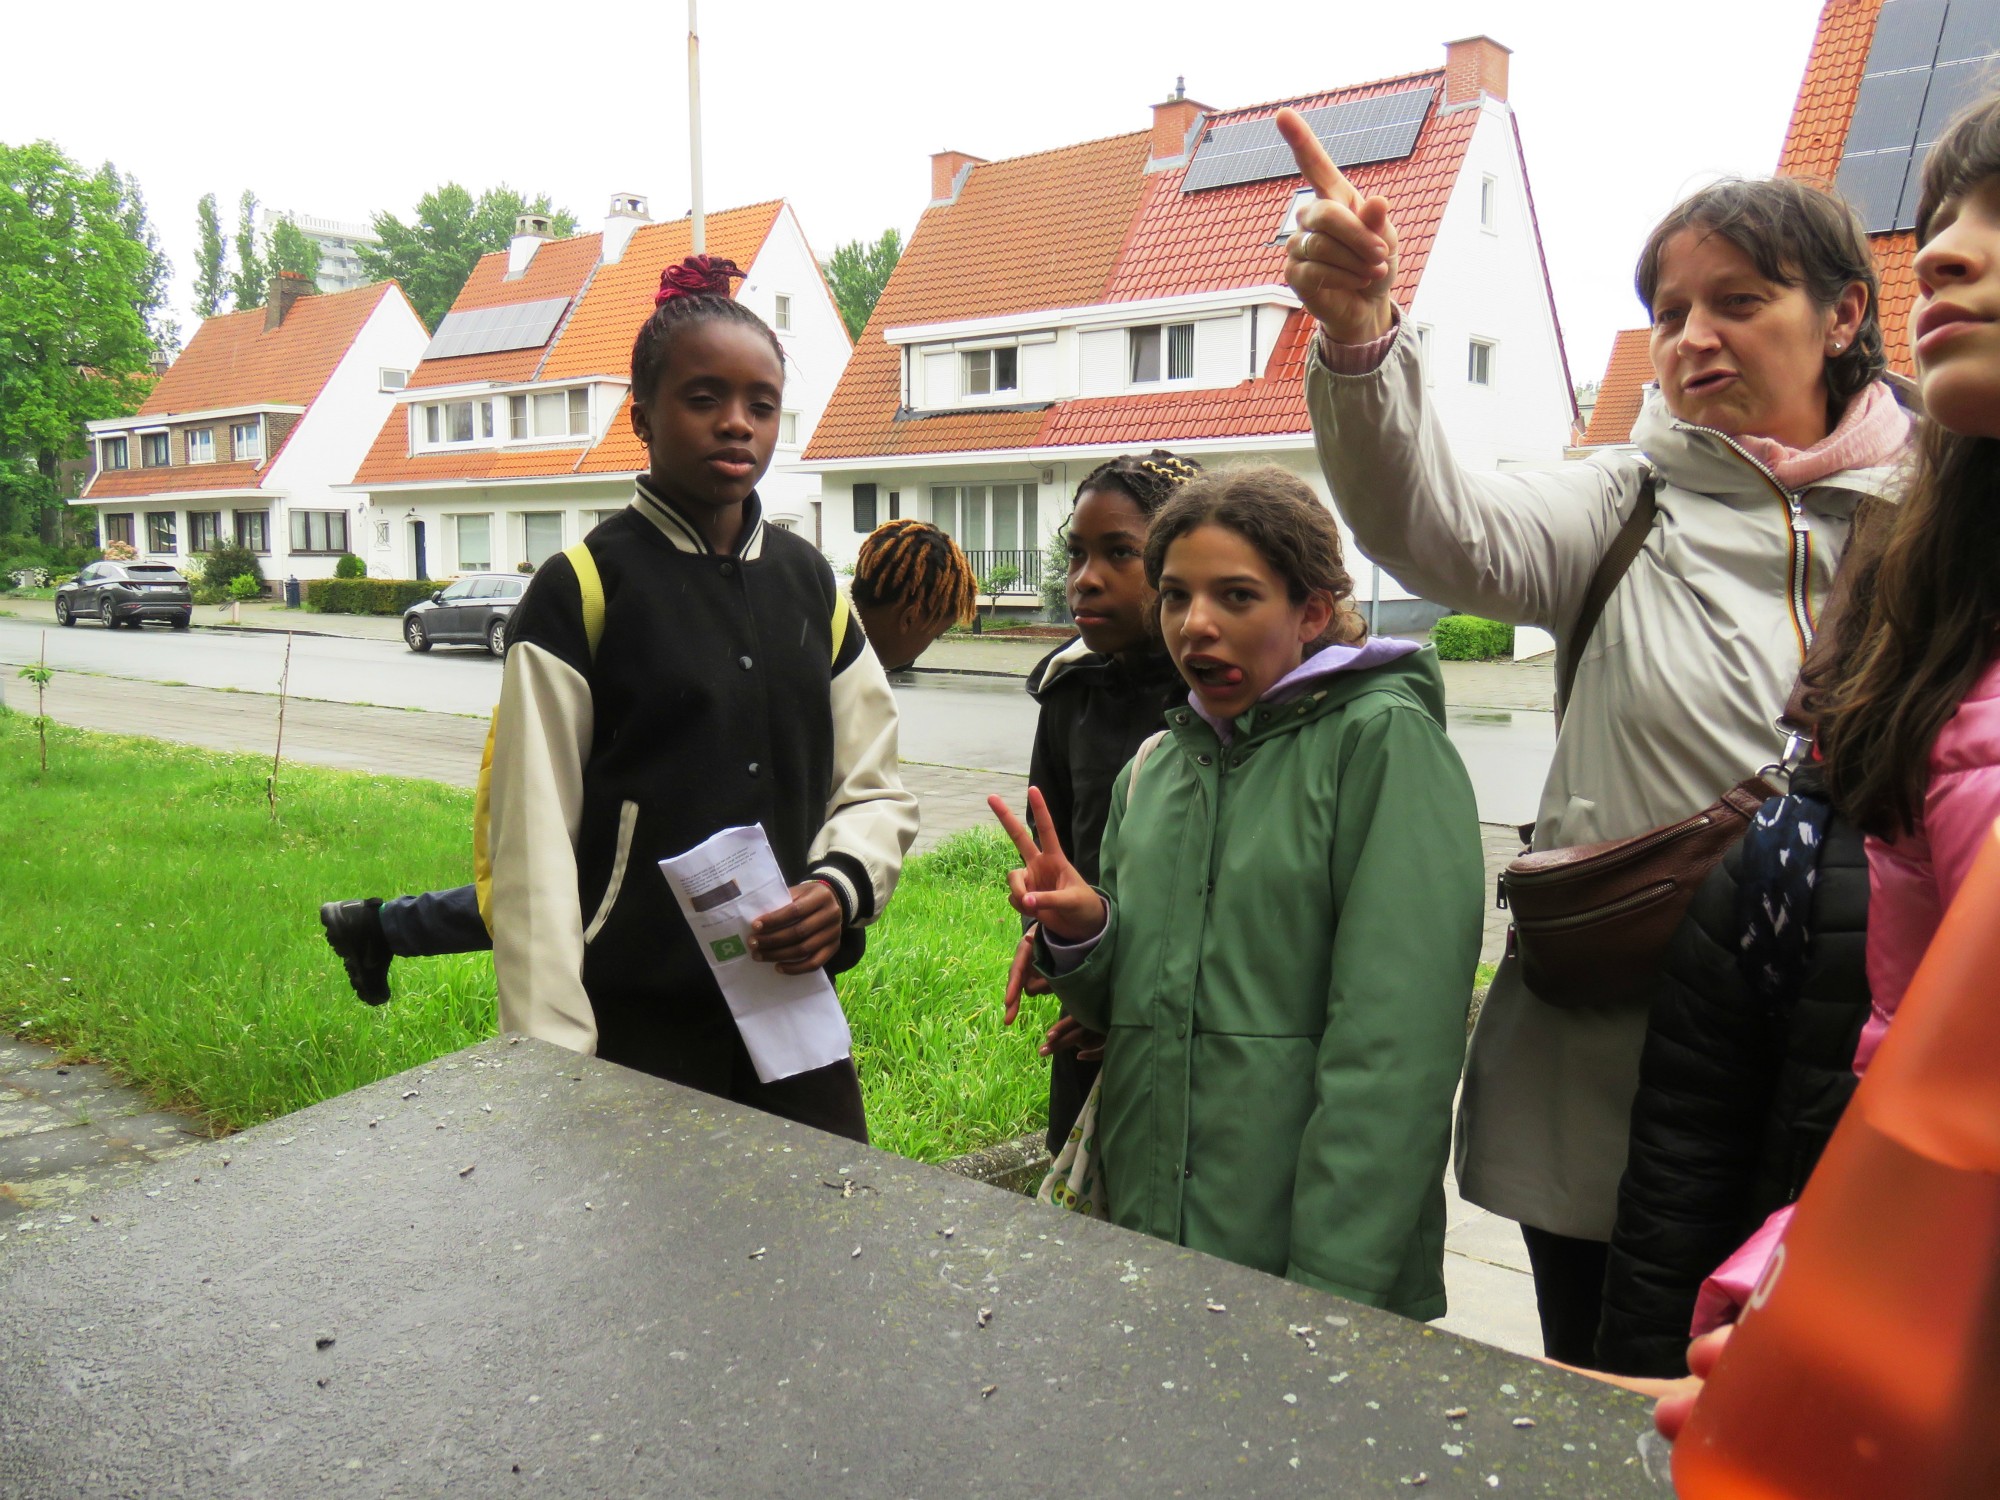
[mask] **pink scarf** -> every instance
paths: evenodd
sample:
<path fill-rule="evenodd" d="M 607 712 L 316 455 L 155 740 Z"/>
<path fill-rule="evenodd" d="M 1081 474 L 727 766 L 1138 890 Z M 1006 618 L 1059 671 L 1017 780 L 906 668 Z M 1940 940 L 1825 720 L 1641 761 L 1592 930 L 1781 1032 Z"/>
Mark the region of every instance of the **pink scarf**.
<path fill-rule="evenodd" d="M 1738 444 L 1767 466 L 1787 489 L 1797 492 L 1842 471 L 1895 463 L 1908 445 L 1913 416 L 1899 404 L 1889 385 L 1876 380 L 1851 400 L 1838 425 L 1821 442 L 1804 449 L 1794 449 L 1773 438 L 1753 436 L 1738 437 Z"/>

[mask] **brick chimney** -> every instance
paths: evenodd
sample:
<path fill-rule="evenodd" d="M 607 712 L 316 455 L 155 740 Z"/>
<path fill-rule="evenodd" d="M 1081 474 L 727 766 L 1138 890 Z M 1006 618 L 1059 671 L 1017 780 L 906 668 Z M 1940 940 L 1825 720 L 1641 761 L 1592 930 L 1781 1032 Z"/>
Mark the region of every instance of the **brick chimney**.
<path fill-rule="evenodd" d="M 302 297 L 316 294 L 316 286 L 310 278 L 293 272 L 280 271 L 269 282 L 266 296 L 264 329 L 268 332 L 280 327 L 294 304 Z"/>
<path fill-rule="evenodd" d="M 1507 97 L 1508 59 L 1512 50 L 1481 34 L 1446 43 L 1445 107 L 1477 103 L 1482 94 L 1503 102 Z"/>
<path fill-rule="evenodd" d="M 1168 99 L 1152 106 L 1153 119 L 1147 172 L 1183 164 L 1187 157 L 1191 134 L 1197 124 L 1208 111 L 1208 107 L 1185 96 L 1185 78 L 1177 78 L 1175 93 Z"/>
<path fill-rule="evenodd" d="M 931 178 L 932 204 L 941 204 L 955 201 L 961 182 L 961 173 L 971 166 L 984 163 L 985 159 L 956 151 L 943 151 L 931 155 L 932 173 Z"/>
<path fill-rule="evenodd" d="M 514 235 L 510 241 L 508 256 L 508 267 L 502 280 L 517 279 L 526 272 L 540 244 L 554 238 L 551 217 L 538 213 L 524 213 L 517 216 Z"/>

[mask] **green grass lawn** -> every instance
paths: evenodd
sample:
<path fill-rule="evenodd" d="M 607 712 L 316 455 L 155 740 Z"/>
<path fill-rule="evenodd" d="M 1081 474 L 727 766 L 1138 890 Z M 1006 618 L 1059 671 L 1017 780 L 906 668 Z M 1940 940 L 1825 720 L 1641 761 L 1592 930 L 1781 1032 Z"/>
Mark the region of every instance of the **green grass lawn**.
<path fill-rule="evenodd" d="M 21 713 L 0 716 L 0 1025 L 109 1063 L 168 1103 L 199 1111 L 221 1127 L 240 1128 L 360 1086 L 492 1035 L 495 1009 L 488 955 L 397 962 L 394 1002 L 374 1009 L 356 1002 L 316 920 L 323 899 L 451 887 L 469 878 L 471 793 L 441 785 L 288 765 L 281 774 L 279 820 L 270 821 L 263 791 L 269 761 L 51 726 L 47 779 L 37 773 L 33 724 Z M 1033 1044 L 1053 1015 L 1053 1000 L 1032 1001 L 1015 1032 L 999 1025 L 999 994 L 1018 929 L 1002 893 L 1011 851 L 998 834 L 967 834 L 910 865 L 891 911 L 872 931 L 867 962 L 841 982 L 876 1144 L 919 1159 L 937 1160 L 1037 1128 L 1046 1108 L 1046 1073 Z"/>

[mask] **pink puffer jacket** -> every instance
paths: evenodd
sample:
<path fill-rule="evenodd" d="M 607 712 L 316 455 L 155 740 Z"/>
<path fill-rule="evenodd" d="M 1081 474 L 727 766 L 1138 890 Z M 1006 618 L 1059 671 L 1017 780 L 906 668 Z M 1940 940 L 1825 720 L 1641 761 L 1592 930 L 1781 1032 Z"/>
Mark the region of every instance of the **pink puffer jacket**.
<path fill-rule="evenodd" d="M 1865 1072 L 1943 916 L 2000 813 L 2000 657 L 1993 659 L 1938 734 L 1931 753 L 1929 784 L 1922 807 L 1922 828 L 1891 843 L 1868 839 L 1871 894 L 1868 923 L 1867 966 L 1874 1011 L 1862 1034 L 1855 1060 L 1856 1073 Z"/>
<path fill-rule="evenodd" d="M 1995 656 L 1934 740 L 1920 830 L 1891 842 L 1867 839 L 1871 894 L 1866 954 L 1873 1010 L 1857 1045 L 1855 1073 L 1865 1073 L 1944 914 L 2000 814 L 2000 656 Z M 1791 1205 L 1778 1211 L 1706 1281 L 1697 1302 L 1691 1333 L 1697 1336 L 1735 1321 L 1791 1220 Z"/>

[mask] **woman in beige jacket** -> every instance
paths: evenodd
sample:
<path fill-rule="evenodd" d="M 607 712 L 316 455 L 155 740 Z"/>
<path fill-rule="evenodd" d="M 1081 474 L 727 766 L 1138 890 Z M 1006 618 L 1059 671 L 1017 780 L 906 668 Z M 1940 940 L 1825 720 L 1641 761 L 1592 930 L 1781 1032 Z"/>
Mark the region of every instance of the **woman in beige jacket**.
<path fill-rule="evenodd" d="M 1397 242 L 1385 199 L 1360 199 L 1299 121 L 1280 119 L 1318 195 L 1288 246 L 1287 279 L 1323 328 L 1306 382 L 1319 455 L 1338 507 L 1364 550 L 1407 588 L 1454 608 L 1550 631 L 1566 664 L 1582 602 L 1601 560 L 1653 475 L 1657 512 L 1642 548 L 1583 647 L 1536 821 L 1538 850 L 1630 836 L 1691 814 L 1780 754 L 1776 720 L 1799 671 L 1858 503 L 1890 494 L 1910 422 L 1886 384 L 1875 275 L 1863 228 L 1840 200 L 1794 181 L 1722 182 L 1681 203 L 1653 232 L 1638 262 L 1637 289 L 1652 318 L 1653 385 L 1631 433 L 1639 454 L 1608 456 L 1536 472 L 1469 472 L 1454 464 L 1393 301 Z M 1458 1124 L 1455 1162 L 1463 1196 L 1524 1226 L 1548 1353 L 1569 1362 L 1589 1362 L 1646 1021 L 1648 989 L 1639 976 L 1606 975 L 1602 1004 L 1561 1010 L 1535 998 L 1510 959 L 1497 974 L 1471 1044 Z"/>

